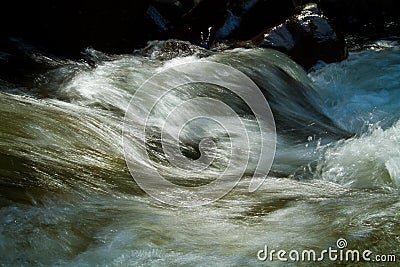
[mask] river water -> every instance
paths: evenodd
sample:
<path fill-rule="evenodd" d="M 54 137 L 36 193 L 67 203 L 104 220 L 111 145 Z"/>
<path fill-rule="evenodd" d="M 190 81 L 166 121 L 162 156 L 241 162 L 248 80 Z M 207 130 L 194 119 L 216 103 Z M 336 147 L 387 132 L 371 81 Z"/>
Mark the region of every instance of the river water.
<path fill-rule="evenodd" d="M 260 262 L 256 253 L 267 245 L 271 249 L 320 251 L 335 246 L 338 239 L 345 238 L 349 249 L 370 250 L 374 255 L 387 254 L 400 255 L 400 102 L 400 47 L 397 42 L 379 41 L 358 52 L 352 52 L 347 60 L 340 63 L 318 65 L 308 74 L 282 53 L 264 49 L 238 49 L 212 53 L 194 47 L 187 54 L 160 48 L 160 42 L 147 50 L 129 55 L 105 55 L 93 50 L 85 51 L 93 64 L 80 61 L 63 60 L 28 50 L 23 50 L 30 59 L 45 66 L 29 86 L 0 80 L 0 262 L 5 265 L 88 266 L 241 266 L 282 265 L 280 261 Z M 135 91 L 154 74 L 170 66 L 201 60 L 226 64 L 243 72 L 257 84 L 268 101 L 275 119 L 277 135 L 276 155 L 269 175 L 257 191 L 250 193 L 248 188 L 254 167 L 251 160 L 239 184 L 224 197 L 208 205 L 187 208 L 170 206 L 157 201 L 141 190 L 132 177 L 124 158 L 124 145 L 137 154 L 135 165 L 137 175 L 145 173 L 149 163 L 136 139 L 123 143 L 122 133 L 125 112 Z M 158 133 L 149 135 L 145 145 L 152 164 L 178 183 L 193 186 L 211 181 L 224 166 L 230 147 L 225 134 L 213 131 L 215 125 L 204 122 L 183 132 L 180 142 L 186 156 L 197 158 L 200 139 L 206 134 L 216 134 L 216 163 L 208 170 L 183 180 L 181 170 L 165 163 Z M 258 129 L 252 127 L 254 118 L 245 105 L 229 93 L 211 84 L 183 86 L 161 104 L 160 111 L 199 94 L 230 103 L 246 122 L 249 136 L 257 133 Z M 241 142 L 241 135 L 230 132 L 233 142 Z M 316 264 L 328 266 L 338 264 L 326 259 Z M 249 138 L 255 154 L 259 145 L 255 139 Z M 181 115 L 205 111 L 188 108 Z M 144 101 L 135 103 L 139 109 L 148 104 Z M 288 262 L 293 265 L 311 265 L 306 262 Z M 208 76 L 207 69 L 198 69 L 199 73 Z M 227 116 L 223 118 L 228 125 L 231 118 Z"/>

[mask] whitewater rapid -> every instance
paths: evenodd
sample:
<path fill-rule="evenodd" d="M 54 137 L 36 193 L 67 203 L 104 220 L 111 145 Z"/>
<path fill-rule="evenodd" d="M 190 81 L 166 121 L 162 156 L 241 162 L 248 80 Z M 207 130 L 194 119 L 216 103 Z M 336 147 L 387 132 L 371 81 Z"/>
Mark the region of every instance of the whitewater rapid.
<path fill-rule="evenodd" d="M 162 266 L 183 265 L 198 266 L 217 265 L 226 266 L 235 265 L 258 266 L 256 252 L 267 244 L 281 249 L 304 248 L 326 249 L 343 236 L 354 248 L 367 248 L 376 252 L 399 253 L 399 234 L 400 136 L 398 95 L 400 91 L 400 51 L 397 43 L 374 44 L 370 49 L 353 53 L 342 63 L 322 65 L 309 74 L 282 53 L 265 49 L 238 49 L 212 53 L 196 47 L 179 52 L 163 49 L 162 42 L 131 55 L 105 55 L 91 49 L 86 52 L 92 63 L 67 61 L 33 53 L 30 58 L 46 65 L 46 71 L 37 75 L 30 86 L 23 86 L 2 80 L 0 84 L 0 260 L 7 265 L 115 265 Z M 200 94 L 229 103 L 245 122 L 248 133 L 253 141 L 250 149 L 252 157 L 243 179 L 228 195 L 209 205 L 191 208 L 179 208 L 159 203 L 141 190 L 130 174 L 124 158 L 122 138 L 124 115 L 134 93 L 152 75 L 174 65 L 201 60 L 225 64 L 243 72 L 256 83 L 269 103 L 275 119 L 277 134 L 277 151 L 269 176 L 256 192 L 248 193 L 248 184 L 259 154 L 258 133 L 254 118 L 245 105 L 229 92 L 204 84 L 187 86 L 173 92 L 159 107 L 160 112 L 181 101 Z M 136 148 L 144 145 L 133 137 L 128 144 L 131 151 L 138 151 L 136 156 L 138 172 L 146 172 L 146 166 L 152 164 L 177 183 L 193 186 L 213 180 L 225 165 L 224 161 L 229 155 L 230 141 L 240 142 L 240 134 L 230 140 L 222 132 L 214 131 L 215 125 L 206 122 L 186 129 L 181 136 L 181 148 L 189 158 L 199 157 L 198 144 L 205 133 L 216 135 L 216 162 L 205 172 L 188 177 L 168 163 L 163 154 L 156 128 L 145 145 L 151 156 L 152 162 Z M 225 117 L 228 125 L 231 118 Z M 184 113 L 196 112 L 189 109 Z"/>

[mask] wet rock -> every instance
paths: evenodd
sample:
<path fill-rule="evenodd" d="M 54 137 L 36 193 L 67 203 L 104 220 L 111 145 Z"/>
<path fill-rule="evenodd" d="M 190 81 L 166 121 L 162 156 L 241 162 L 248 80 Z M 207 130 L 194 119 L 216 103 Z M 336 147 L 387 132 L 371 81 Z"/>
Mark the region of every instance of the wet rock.
<path fill-rule="evenodd" d="M 32 88 L 34 80 L 39 74 L 54 68 L 59 63 L 48 56 L 43 55 L 33 47 L 28 45 L 17 39 L 10 40 L 1 40 L 0 45 L 0 89 L 2 81 L 13 84 L 5 88 L 15 88 L 14 93 L 19 93 L 17 88 L 20 87 Z"/>
<path fill-rule="evenodd" d="M 136 54 L 153 59 L 162 60 L 169 60 L 178 57 L 184 57 L 194 55 L 201 57 L 211 56 L 212 52 L 210 51 L 194 45 L 189 42 L 185 41 L 175 40 L 167 40 L 165 41 L 150 41 L 146 47 L 142 49 L 135 51 L 135 55 Z"/>
<path fill-rule="evenodd" d="M 256 6 L 263 1 L 255 0 L 244 0 L 242 1 L 227 1 L 226 6 L 226 12 L 223 24 L 218 27 L 216 31 L 216 39 L 221 40 L 232 37 L 234 35 L 243 30 L 243 20 L 250 11 L 251 14 L 252 9 Z M 261 22 L 259 20 L 258 24 Z"/>
<path fill-rule="evenodd" d="M 176 28 L 174 37 L 178 39 L 187 40 L 198 45 L 208 48 L 212 47 L 215 41 L 228 40 L 247 40 L 264 29 L 270 27 L 294 14 L 295 4 L 292 0 L 202 0 L 183 16 L 181 26 Z"/>
<path fill-rule="evenodd" d="M 240 24 L 230 37 L 241 40 L 247 40 L 263 30 L 273 26 L 289 17 L 295 13 L 295 3 L 291 0 L 251 0 L 239 1 L 231 0 L 229 7 L 232 14 L 240 18 Z"/>
<path fill-rule="evenodd" d="M 344 60 L 348 55 L 345 39 L 335 32 L 327 18 L 322 15 L 316 4 L 309 4 L 301 8 L 300 13 L 291 17 L 282 23 L 261 33 L 261 34 L 251 40 L 259 47 L 267 47 L 276 49 L 289 55 L 294 60 L 305 68 L 308 69 L 321 60 L 327 63 L 336 62 Z"/>

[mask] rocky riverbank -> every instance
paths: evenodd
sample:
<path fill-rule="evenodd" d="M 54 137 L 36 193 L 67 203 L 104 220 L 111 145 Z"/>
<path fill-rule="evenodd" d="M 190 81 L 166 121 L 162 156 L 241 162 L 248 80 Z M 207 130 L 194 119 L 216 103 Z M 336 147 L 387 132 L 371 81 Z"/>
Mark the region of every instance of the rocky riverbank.
<path fill-rule="evenodd" d="M 90 47 L 103 52 L 112 54 L 131 53 L 136 49 L 145 47 L 148 42 L 154 40 L 180 39 L 210 50 L 223 44 L 229 47 L 252 46 L 270 47 L 286 53 L 306 69 L 320 60 L 327 62 L 341 61 L 347 57 L 347 48 L 344 36 L 349 35 L 358 37 L 349 39 L 351 48 L 358 46 L 357 40 L 361 41 L 399 33 L 399 19 L 395 11 L 395 0 L 380 1 L 376 0 L 351 1 L 339 0 L 320 0 L 310 5 L 312 1 L 292 0 L 140 0 L 133 1 L 121 0 L 106 3 L 91 0 L 81 1 L 60 1 L 44 0 L 37 2 L 28 2 L 16 0 L 3 2 L 1 10 L 2 39 L 7 41 L 11 38 L 20 39 L 45 51 L 61 56 L 79 58 L 85 48 Z"/>

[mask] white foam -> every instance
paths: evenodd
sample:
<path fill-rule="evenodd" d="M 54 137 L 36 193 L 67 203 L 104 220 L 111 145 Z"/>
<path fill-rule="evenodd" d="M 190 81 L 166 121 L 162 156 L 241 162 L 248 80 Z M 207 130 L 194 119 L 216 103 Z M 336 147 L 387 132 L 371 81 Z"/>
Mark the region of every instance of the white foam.
<path fill-rule="evenodd" d="M 322 179 L 339 183 L 352 188 L 372 188 L 377 187 L 394 188 L 399 187 L 400 183 L 400 121 L 392 127 L 386 130 L 382 130 L 381 128 L 377 128 L 370 133 L 365 134 L 360 137 L 355 137 L 337 144 L 333 147 L 328 149 L 319 163 L 317 176 L 321 175 Z"/>

